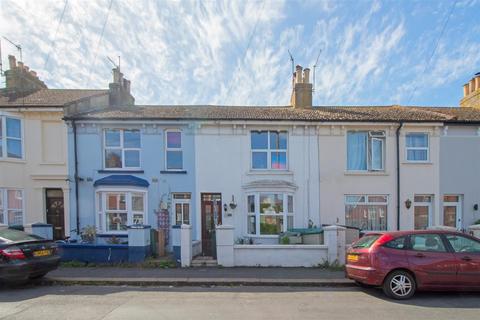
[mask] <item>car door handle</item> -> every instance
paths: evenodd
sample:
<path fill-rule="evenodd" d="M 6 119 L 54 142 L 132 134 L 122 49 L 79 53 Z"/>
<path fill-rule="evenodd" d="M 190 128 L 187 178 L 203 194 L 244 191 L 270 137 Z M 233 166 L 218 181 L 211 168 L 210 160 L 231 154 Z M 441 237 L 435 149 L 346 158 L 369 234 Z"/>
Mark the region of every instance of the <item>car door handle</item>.
<path fill-rule="evenodd" d="M 420 258 L 424 258 L 425 256 L 425 255 L 421 253 L 418 253 L 414 256 Z"/>
<path fill-rule="evenodd" d="M 461 258 L 462 260 L 466 261 L 470 261 L 473 259 L 467 256 L 465 256 Z"/>

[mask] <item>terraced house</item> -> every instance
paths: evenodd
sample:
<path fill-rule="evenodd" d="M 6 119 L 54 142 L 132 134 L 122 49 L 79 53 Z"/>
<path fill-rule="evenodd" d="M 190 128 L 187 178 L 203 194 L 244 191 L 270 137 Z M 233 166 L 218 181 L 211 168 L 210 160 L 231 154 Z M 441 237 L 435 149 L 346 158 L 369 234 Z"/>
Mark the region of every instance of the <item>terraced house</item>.
<path fill-rule="evenodd" d="M 98 235 L 126 237 L 128 225 L 136 223 L 150 224 L 154 229 L 161 229 L 168 238 L 174 225 L 191 224 L 195 255 L 215 256 L 214 230 L 217 225 L 231 226 L 236 244 L 248 243 L 266 247 L 279 243 L 279 235 L 290 230 L 307 232 L 328 224 L 338 224 L 370 230 L 420 229 L 441 225 L 464 228 L 479 218 L 478 209 L 480 194 L 477 187 L 480 173 L 480 109 L 474 104 L 459 108 L 408 107 L 398 106 L 352 107 L 312 107 L 312 85 L 309 78 L 309 70 L 298 66 L 294 77 L 291 103 L 287 106 L 144 106 L 118 103 L 101 106 L 92 101 L 72 104 L 65 118 L 69 131 L 69 178 L 72 194 L 70 204 L 70 230 L 79 230 L 86 225 L 95 225 Z M 259 265 L 264 253 L 247 257 L 253 261 L 233 263 L 237 265 Z M 466 94 L 476 94 L 480 89 L 478 74 Z M 120 73 L 116 80 L 123 81 Z"/>
<path fill-rule="evenodd" d="M 9 56 L 9 70 L 5 71 L 6 86 L 0 90 L 0 225 L 27 225 L 40 222 L 52 224 L 54 228 L 54 237 L 59 240 L 70 234 L 69 209 L 69 188 L 67 164 L 67 132 L 63 117 L 63 107 L 65 103 L 87 97 L 102 96 L 109 92 L 105 90 L 84 90 L 50 89 L 38 78 L 37 74 L 21 62 L 17 62 L 14 56 Z"/>

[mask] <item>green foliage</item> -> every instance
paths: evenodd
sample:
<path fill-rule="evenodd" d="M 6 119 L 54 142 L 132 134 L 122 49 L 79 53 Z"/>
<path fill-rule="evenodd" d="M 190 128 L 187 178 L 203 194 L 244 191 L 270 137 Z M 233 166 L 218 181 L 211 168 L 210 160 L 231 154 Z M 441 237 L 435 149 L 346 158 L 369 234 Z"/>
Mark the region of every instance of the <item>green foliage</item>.
<path fill-rule="evenodd" d="M 280 243 L 284 245 L 286 245 L 290 244 L 290 238 L 288 236 L 284 236 L 280 239 Z"/>
<path fill-rule="evenodd" d="M 344 266 L 339 263 L 337 259 L 336 261 L 332 263 L 328 262 L 330 261 L 324 260 L 324 262 L 318 265 L 319 268 L 324 269 L 330 271 L 343 271 L 345 270 Z"/>
<path fill-rule="evenodd" d="M 96 230 L 94 226 L 85 226 L 81 231 L 80 235 L 83 242 L 88 243 L 94 243 L 96 236 Z"/>
<path fill-rule="evenodd" d="M 480 219 L 476 221 L 475 221 L 474 225 L 475 223 L 475 225 L 480 224 Z"/>
<path fill-rule="evenodd" d="M 148 258 L 144 262 L 138 263 L 130 263 L 126 262 L 116 263 L 97 263 L 74 261 L 62 262 L 59 266 L 66 268 L 82 268 L 105 267 L 128 268 L 176 268 L 176 263 L 172 260 L 168 259 L 164 260 L 159 260 Z"/>

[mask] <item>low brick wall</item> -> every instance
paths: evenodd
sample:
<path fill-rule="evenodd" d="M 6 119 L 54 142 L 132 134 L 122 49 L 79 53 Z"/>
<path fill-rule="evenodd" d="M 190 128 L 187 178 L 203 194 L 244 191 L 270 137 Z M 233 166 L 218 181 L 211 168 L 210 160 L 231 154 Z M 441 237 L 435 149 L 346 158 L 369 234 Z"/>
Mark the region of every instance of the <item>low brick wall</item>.
<path fill-rule="evenodd" d="M 79 244 L 70 243 L 66 244 L 59 244 L 59 253 L 62 261 L 74 261 L 96 263 L 111 263 L 128 262 L 129 258 L 129 249 L 128 245 L 107 245 L 85 244 Z"/>

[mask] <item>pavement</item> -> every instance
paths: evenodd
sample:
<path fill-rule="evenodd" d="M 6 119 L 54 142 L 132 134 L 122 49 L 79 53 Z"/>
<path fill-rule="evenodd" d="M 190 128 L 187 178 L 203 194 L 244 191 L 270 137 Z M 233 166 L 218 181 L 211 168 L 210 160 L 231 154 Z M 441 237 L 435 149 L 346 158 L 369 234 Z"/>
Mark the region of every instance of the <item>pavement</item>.
<path fill-rule="evenodd" d="M 193 268 L 141 268 L 107 267 L 63 267 L 51 272 L 43 279 L 43 283 L 62 285 L 122 285 L 145 286 L 287 286 L 346 287 L 354 285 L 353 281 L 346 279 L 343 271 L 335 271 L 317 268 L 225 268 L 215 267 Z"/>
<path fill-rule="evenodd" d="M 436 293 L 418 293 L 412 299 L 405 301 L 388 300 L 378 289 L 315 287 L 264 287 L 260 286 L 208 287 L 159 287 L 83 286 L 71 285 L 69 286 L 27 286 L 13 289 L 0 287 L 0 319 L 46 320 L 67 319 L 75 320 L 96 319 L 199 319 L 214 319 L 243 320 L 266 319 L 270 320 L 299 319 L 305 320 L 314 319 L 394 320 L 417 319 L 428 320 L 479 319 L 480 309 L 480 294 Z"/>

